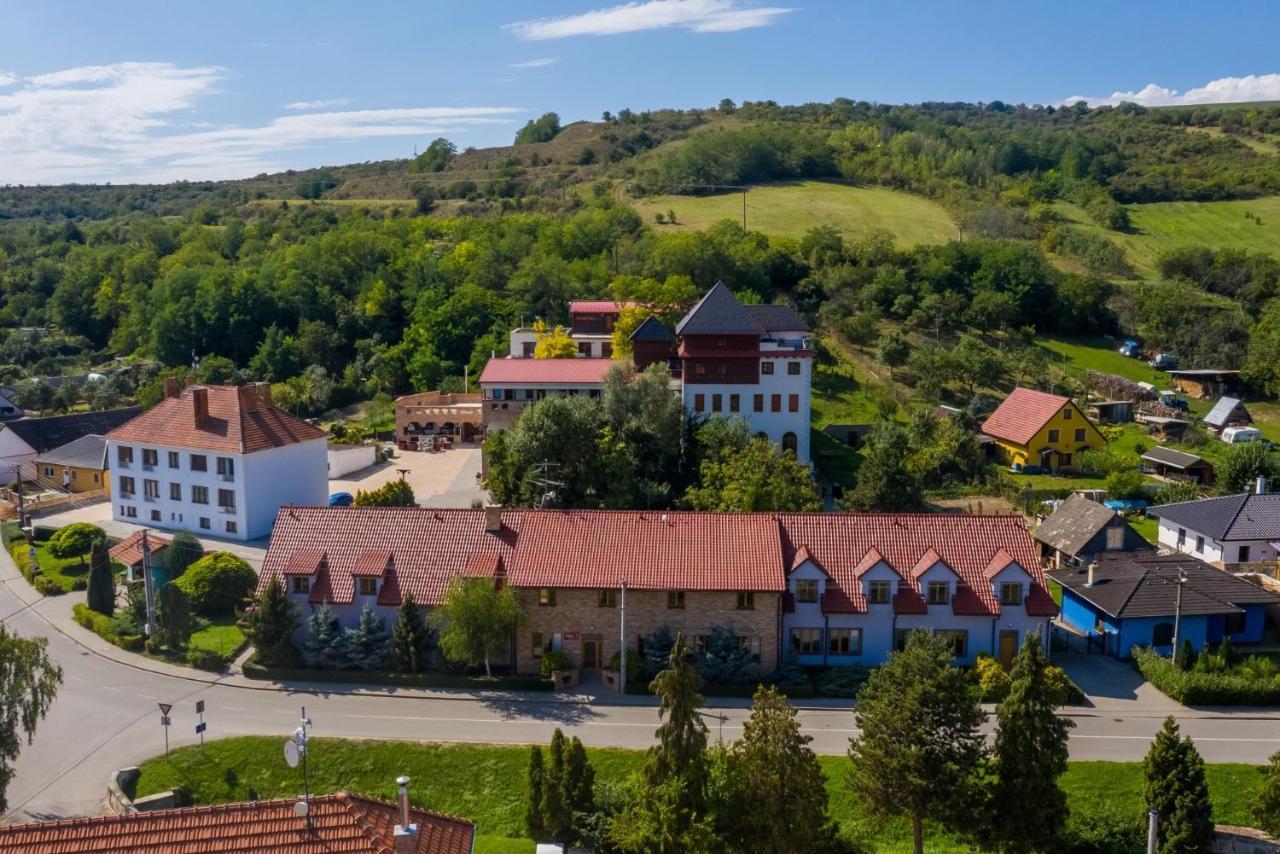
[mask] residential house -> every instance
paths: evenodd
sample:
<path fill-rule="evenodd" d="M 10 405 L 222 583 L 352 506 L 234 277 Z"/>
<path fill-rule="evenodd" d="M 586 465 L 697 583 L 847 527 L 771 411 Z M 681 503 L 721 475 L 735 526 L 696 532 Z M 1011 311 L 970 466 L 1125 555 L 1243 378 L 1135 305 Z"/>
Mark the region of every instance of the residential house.
<path fill-rule="evenodd" d="M 1040 472 L 1055 472 L 1075 468 L 1075 455 L 1082 451 L 1103 448 L 1106 440 L 1081 409 L 1068 398 L 1018 386 L 982 424 L 981 432 L 995 440 L 997 458 L 1017 471 Z"/>
<path fill-rule="evenodd" d="M 1238 387 L 1240 371 L 1219 369 L 1193 369 L 1181 370 L 1175 369 L 1167 372 L 1171 378 L 1176 389 L 1196 398 L 1222 397 Z"/>
<path fill-rule="evenodd" d="M 100 490 L 109 495 L 110 487 L 106 454 L 106 438 L 99 434 L 90 434 L 36 456 L 34 463 L 37 479 L 41 484 L 75 493 L 87 492 Z"/>
<path fill-rule="evenodd" d="M 1118 512 L 1078 494 L 1073 494 L 1063 501 L 1032 533 L 1032 537 L 1039 543 L 1041 555 L 1045 562 L 1055 568 L 1086 563 L 1107 552 L 1123 552 L 1151 548 L 1149 544 L 1138 534 Z"/>
<path fill-rule="evenodd" d="M 412 450 L 419 448 L 420 440 L 430 440 L 436 436 L 457 436 L 463 441 L 471 441 L 483 435 L 483 403 L 481 394 L 466 394 L 432 391 L 402 396 L 395 400 L 395 440 L 401 449 Z"/>
<path fill-rule="evenodd" d="M 88 435 L 103 435 L 127 422 L 142 412 L 141 407 L 127 407 L 120 409 L 78 413 L 40 418 L 26 418 L 0 424 L 0 471 L 5 481 L 12 479 L 12 473 L 17 467 L 25 479 L 36 479 L 35 459 L 40 455 Z"/>
<path fill-rule="evenodd" d="M 1267 607 L 1280 604 L 1280 597 L 1236 575 L 1185 555 L 1163 555 L 1149 551 L 1105 556 L 1087 565 L 1053 572 L 1049 576 L 1063 586 L 1061 620 L 1098 643 L 1110 655 L 1126 659 L 1134 646 L 1148 646 L 1166 655 L 1172 651 L 1175 629 L 1178 633 L 1178 646 L 1186 639 L 1195 651 L 1219 644 L 1227 636 L 1233 644 L 1258 644 L 1262 639 Z"/>
<path fill-rule="evenodd" d="M 24 415 L 24 411 L 19 403 L 16 390 L 8 387 L 0 387 L 0 420 L 7 420 L 20 418 Z"/>
<path fill-rule="evenodd" d="M 1221 397 L 1202 420 L 1212 435 L 1219 436 L 1226 427 L 1251 425 L 1253 421 L 1252 417 L 1240 399 L 1232 397 Z"/>
<path fill-rule="evenodd" d="M 655 363 L 665 363 L 672 378 L 681 376 L 681 363 L 677 354 L 678 342 L 676 336 L 655 316 L 651 315 L 639 324 L 629 337 L 632 348 L 632 359 L 637 371 L 642 371 Z"/>
<path fill-rule="evenodd" d="M 644 637 L 664 625 L 700 644 L 719 626 L 731 626 L 762 672 L 774 670 L 788 646 L 807 664 L 881 663 L 914 627 L 947 633 L 961 662 L 984 652 L 1010 657 L 1028 632 L 1048 638 L 1048 621 L 1057 611 L 1046 589 L 1034 544 L 1017 516 L 883 514 L 716 514 L 684 512 L 292 507 L 281 510 L 263 565 L 260 588 L 279 577 L 304 613 L 329 602 L 344 625 L 353 626 L 366 603 L 391 624 L 406 592 L 425 610 L 441 604 L 449 580 L 457 576 L 490 578 L 514 589 L 526 616 L 513 641 L 513 658 L 518 672 L 536 672 L 547 649 L 563 650 L 580 667 L 606 667 L 619 651 L 624 609 L 628 649 L 642 649 Z"/>
<path fill-rule="evenodd" d="M 1214 467 L 1210 462 L 1196 455 L 1187 453 L 1165 446 L 1157 445 L 1140 456 L 1142 470 L 1146 473 L 1171 480 L 1191 482 L 1206 485 L 1212 484 L 1214 480 Z"/>
<path fill-rule="evenodd" d="M 128 852 L 132 854 L 230 854 L 234 852 L 273 852 L 277 854 L 392 854 L 470 854 L 474 851 L 475 826 L 465 819 L 411 807 L 405 799 L 400 805 L 344 792 L 309 796 L 305 815 L 299 811 L 299 797 L 127 812 L 123 814 L 51 820 L 31 823 L 0 825 L 0 854 L 81 854 L 85 852 Z"/>
<path fill-rule="evenodd" d="M 1150 507 L 1147 512 L 1159 519 L 1158 546 L 1191 555 L 1214 565 L 1240 569 L 1259 562 L 1274 563 L 1280 550 L 1280 494 L 1254 494 L 1247 493 Z"/>
<path fill-rule="evenodd" d="M 569 303 L 570 324 L 567 331 L 576 346 L 579 357 L 608 359 L 612 357 L 612 336 L 614 327 L 622 309 L 636 307 L 636 302 L 605 300 L 576 300 Z M 536 345 L 536 333 L 532 327 L 521 327 L 511 331 L 509 345 L 511 358 L 533 358 Z"/>
<path fill-rule="evenodd" d="M 129 535 L 108 550 L 109 558 L 127 568 L 127 581 L 132 582 L 141 579 L 144 560 L 142 544 L 144 530 L 138 530 Z M 153 531 L 145 531 L 146 535 L 148 555 L 146 559 L 152 567 L 162 566 L 164 559 L 164 553 L 172 544 L 172 540 Z"/>
<path fill-rule="evenodd" d="M 479 379 L 481 389 L 483 425 L 486 431 L 503 430 L 513 425 L 525 407 L 549 395 L 579 395 L 599 399 L 603 390 L 605 377 L 610 369 L 619 363 L 607 358 L 577 359 L 533 359 L 495 358 L 489 360 Z"/>
<path fill-rule="evenodd" d="M 268 535 L 279 509 L 286 504 L 324 504 L 328 493 L 326 432 L 273 406 L 268 383 L 245 386 L 194 386 L 182 390 L 173 379 L 166 382 L 165 397 L 154 407 L 107 434 L 108 458 L 113 471 L 113 520 L 248 541 Z"/>

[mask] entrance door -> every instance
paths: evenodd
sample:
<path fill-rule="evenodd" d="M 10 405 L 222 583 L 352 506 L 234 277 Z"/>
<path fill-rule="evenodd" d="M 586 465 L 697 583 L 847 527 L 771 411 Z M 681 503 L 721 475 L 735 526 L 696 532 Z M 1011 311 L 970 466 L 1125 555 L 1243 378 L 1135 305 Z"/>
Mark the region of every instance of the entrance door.
<path fill-rule="evenodd" d="M 1017 652 L 1018 646 L 1018 631 L 1002 630 L 999 635 L 999 659 L 1002 665 L 1007 669 L 1011 668 L 1012 664 Z"/>
<path fill-rule="evenodd" d="M 585 669 L 595 669 L 601 667 L 602 643 L 602 639 L 598 636 L 585 636 L 582 642 L 582 667 Z"/>

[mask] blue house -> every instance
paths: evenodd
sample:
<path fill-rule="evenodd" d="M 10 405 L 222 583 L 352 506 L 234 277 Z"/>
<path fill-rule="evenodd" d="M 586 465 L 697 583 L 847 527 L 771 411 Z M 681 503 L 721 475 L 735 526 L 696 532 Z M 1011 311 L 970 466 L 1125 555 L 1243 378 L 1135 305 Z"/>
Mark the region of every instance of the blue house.
<path fill-rule="evenodd" d="M 1084 567 L 1056 571 L 1048 575 L 1063 586 L 1061 619 L 1118 658 L 1127 658 L 1133 646 L 1147 646 L 1168 655 L 1172 650 L 1176 610 L 1180 612 L 1179 643 L 1187 639 L 1195 650 L 1218 644 L 1227 636 L 1233 644 L 1250 644 L 1262 641 L 1267 605 L 1280 604 L 1280 597 L 1234 574 L 1185 555 L 1161 555 L 1149 550 L 1104 556 Z M 1178 603 L 1178 586 L 1182 586 L 1180 607 Z"/>

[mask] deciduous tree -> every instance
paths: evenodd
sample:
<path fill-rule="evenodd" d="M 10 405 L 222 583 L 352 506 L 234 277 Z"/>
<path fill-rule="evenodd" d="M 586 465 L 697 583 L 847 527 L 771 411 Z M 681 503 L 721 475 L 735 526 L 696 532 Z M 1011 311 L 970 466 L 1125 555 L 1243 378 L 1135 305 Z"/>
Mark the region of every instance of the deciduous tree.
<path fill-rule="evenodd" d="M 491 676 L 490 658 L 506 649 L 512 633 L 522 618 L 521 610 L 510 587 L 496 588 L 492 579 L 455 576 L 449 583 L 442 605 L 430 613 L 429 622 L 438 633 L 440 649 L 448 660 L 472 666 L 484 665 L 486 676 Z"/>
<path fill-rule="evenodd" d="M 821 505 L 810 471 L 789 451 L 781 451 L 768 439 L 750 435 L 745 420 L 733 420 L 725 429 L 709 429 L 706 425 L 699 433 L 704 456 L 700 466 L 700 485 L 690 488 L 685 495 L 685 502 L 694 509 L 721 512 L 780 511 L 819 510 Z M 715 435 L 709 443 L 707 437 Z"/>
<path fill-rule="evenodd" d="M 106 533 L 102 528 L 85 522 L 77 522 L 65 526 L 57 530 L 49 539 L 47 549 L 53 557 L 62 559 L 79 558 L 82 568 L 85 563 L 84 559 L 96 543 L 106 545 Z"/>
<path fill-rule="evenodd" d="M 1261 786 L 1251 805 L 1251 810 L 1257 821 L 1257 826 L 1274 836 L 1280 834 L 1280 750 L 1270 756 L 1267 765 L 1260 769 L 1263 779 Z"/>
<path fill-rule="evenodd" d="M 895 422 L 881 422 L 868 436 L 864 458 L 858 470 L 856 485 L 849 497 L 850 509 L 866 512 L 897 512 L 917 509 L 921 502 L 920 482 L 911 472 L 908 465 L 909 439 L 903 427 Z"/>
<path fill-rule="evenodd" d="M 1257 477 L 1271 478 L 1276 474 L 1277 465 L 1268 445 L 1264 442 L 1253 441 L 1231 445 L 1217 465 L 1216 470 L 1219 489 L 1226 494 L 1238 493 L 1252 490 Z"/>
<path fill-rule="evenodd" d="M 558 325 L 550 327 L 542 321 L 536 321 L 534 328 L 535 338 L 534 359 L 561 359 L 576 358 L 578 354 L 577 346 L 565 328 Z"/>
<path fill-rule="evenodd" d="M 11 632 L 0 622 L 0 815 L 8 811 L 7 788 L 14 776 L 13 764 L 19 755 L 23 738 L 30 744 L 38 725 L 52 705 L 63 676 L 62 669 L 48 657 L 46 638 L 25 639 Z"/>

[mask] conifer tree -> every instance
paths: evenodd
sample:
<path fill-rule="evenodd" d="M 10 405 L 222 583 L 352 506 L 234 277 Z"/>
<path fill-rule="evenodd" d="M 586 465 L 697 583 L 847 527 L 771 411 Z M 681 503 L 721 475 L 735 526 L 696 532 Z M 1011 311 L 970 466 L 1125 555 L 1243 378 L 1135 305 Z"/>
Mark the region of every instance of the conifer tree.
<path fill-rule="evenodd" d="M 590 813 L 594 807 L 594 783 L 595 775 L 582 743 L 575 735 L 566 746 L 566 753 L 564 763 L 564 776 L 562 788 L 565 803 L 573 813 Z"/>
<path fill-rule="evenodd" d="M 542 805 L 544 782 L 544 766 L 542 748 L 535 744 L 531 749 L 528 767 L 524 820 L 524 827 L 527 835 L 536 840 L 543 839 L 547 833 L 542 816 Z"/>
<path fill-rule="evenodd" d="M 390 649 L 393 669 L 398 672 L 413 673 L 424 671 L 428 663 L 428 656 L 431 640 L 431 634 L 411 594 L 406 593 L 403 597 L 391 635 Z"/>
<path fill-rule="evenodd" d="M 541 810 L 544 827 L 553 840 L 561 842 L 567 841 L 571 828 L 571 811 L 564 798 L 566 740 L 562 731 L 556 727 L 551 740 L 549 750 L 549 762 L 545 769 L 543 777 Z"/>
<path fill-rule="evenodd" d="M 1280 835 L 1280 750 L 1269 757 L 1269 764 L 1261 769 L 1263 780 L 1260 790 L 1250 806 L 1260 828 L 1273 836 Z"/>
<path fill-rule="evenodd" d="M 1194 854 L 1206 850 L 1214 831 L 1203 761 L 1190 738 L 1182 737 L 1175 719 L 1169 715 L 1143 761 L 1146 807 L 1159 815 L 1158 854 Z"/>
<path fill-rule="evenodd" d="M 923 823 L 926 816 L 937 820 L 950 830 L 970 833 L 980 791 L 977 776 L 985 751 L 979 727 L 984 718 L 980 705 L 970 692 L 967 675 L 952 665 L 954 651 L 950 643 L 925 631 L 913 631 L 903 651 L 892 653 L 887 663 L 875 670 L 859 695 L 855 716 L 860 735 L 851 739 L 849 753 L 853 767 L 849 777 L 851 787 L 871 814 L 908 816 L 912 824 L 914 851 L 924 854 Z"/>
<path fill-rule="evenodd" d="M 90 568 L 87 591 L 87 604 L 90 609 L 107 616 L 112 616 L 114 612 L 115 597 L 114 578 L 105 543 L 95 542 L 91 549 Z"/>
<path fill-rule="evenodd" d="M 1066 795 L 1057 782 L 1067 768 L 1068 751 L 1067 747 L 1068 731 L 1075 724 L 1056 715 L 1056 689 L 1046 678 L 1048 663 L 1039 636 L 1033 635 L 1027 638 L 1013 663 L 1009 693 L 997 708 L 998 725 L 994 741 L 993 770 L 995 777 L 990 795 L 987 835 L 990 847 L 1009 852 L 1050 851 L 1057 849 L 1069 812 Z M 1007 805 L 1020 802 L 1035 805 L 1034 809 L 1007 810 Z"/>
<path fill-rule="evenodd" d="M 160 631 L 160 638 L 165 645 L 173 649 L 178 649 L 186 644 L 192 632 L 192 613 L 189 598 L 176 584 L 167 583 L 159 591 L 157 615 Z"/>
<path fill-rule="evenodd" d="M 297 608 L 286 596 L 283 585 L 278 577 L 273 577 L 257 600 L 253 609 L 248 616 L 249 636 L 257 652 L 258 661 L 267 666 L 287 664 L 296 654 L 293 647 L 292 636 L 298 624 Z"/>
<path fill-rule="evenodd" d="M 341 668 L 347 665 L 349 661 L 346 650 L 344 634 L 338 619 L 329 604 L 325 602 L 307 618 L 307 636 L 303 644 L 303 659 L 308 666 L 323 668 Z"/>
<path fill-rule="evenodd" d="M 362 611 L 356 628 L 347 630 L 344 635 L 344 645 L 347 659 L 352 666 L 364 670 L 378 670 L 386 667 L 389 650 L 389 636 L 386 630 L 385 620 L 377 615 L 370 604 L 366 603 Z"/>

